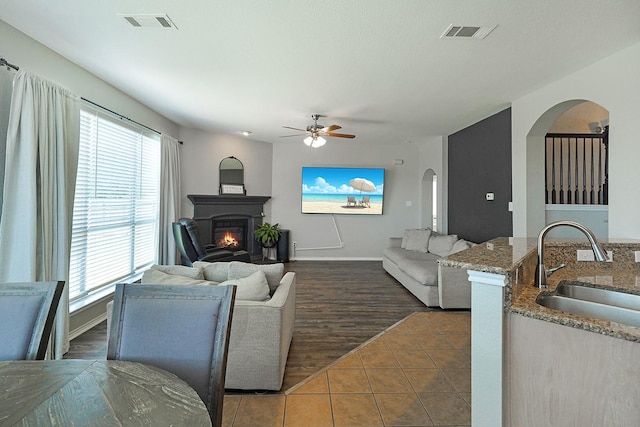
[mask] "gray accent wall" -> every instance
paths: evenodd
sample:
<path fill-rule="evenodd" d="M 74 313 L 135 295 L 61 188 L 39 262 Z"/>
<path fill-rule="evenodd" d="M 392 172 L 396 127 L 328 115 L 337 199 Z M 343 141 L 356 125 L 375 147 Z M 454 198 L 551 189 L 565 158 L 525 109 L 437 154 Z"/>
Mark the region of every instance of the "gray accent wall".
<path fill-rule="evenodd" d="M 474 124 L 448 137 L 448 232 L 466 240 L 479 243 L 498 237 L 512 236 L 512 215 L 507 206 L 511 200 L 512 186 L 511 151 L 511 107 Z M 494 200 L 489 202 L 486 198 L 486 193 L 494 193 Z"/>

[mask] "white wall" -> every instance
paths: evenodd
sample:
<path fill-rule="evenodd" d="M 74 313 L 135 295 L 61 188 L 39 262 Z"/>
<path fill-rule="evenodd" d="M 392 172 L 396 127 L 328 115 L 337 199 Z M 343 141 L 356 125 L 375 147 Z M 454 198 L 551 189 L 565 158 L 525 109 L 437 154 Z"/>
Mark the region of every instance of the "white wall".
<path fill-rule="evenodd" d="M 212 195 L 219 195 L 219 164 L 222 159 L 232 155 L 237 158 L 243 163 L 245 186 L 248 196 L 271 196 L 272 156 L 272 145 L 268 143 L 249 140 L 240 136 L 217 134 L 182 127 L 179 133 L 179 139 L 185 143 L 180 147 L 181 165 L 181 217 L 193 217 L 193 205 L 187 197 L 189 194 Z M 265 214 L 269 213 L 271 201 L 265 203 Z"/>
<path fill-rule="evenodd" d="M 442 169 L 439 163 L 442 157 L 439 152 L 434 154 L 433 146 L 439 147 L 437 142 L 373 144 L 357 140 L 351 141 L 331 140 L 324 146 L 315 150 L 305 146 L 301 141 L 284 142 L 273 145 L 273 192 L 271 221 L 280 223 L 281 227 L 290 230 L 290 244 L 297 243 L 296 259 L 381 259 L 383 250 L 388 244 L 388 237 L 402 236 L 405 228 L 419 227 L 421 203 L 420 189 L 423 173 L 430 167 L 438 172 Z M 385 196 L 382 215 L 357 215 L 301 214 L 301 170 L 302 166 L 357 167 L 385 167 Z M 340 238 L 344 244 L 343 248 L 310 250 L 304 249 L 324 247 L 335 247 L 341 244 Z M 431 159 L 435 166 L 429 166 L 429 161 L 421 161 L 422 156 Z M 403 165 L 393 165 L 395 159 L 404 159 Z"/>
<path fill-rule="evenodd" d="M 543 128 L 547 130 L 555 118 L 544 117 L 545 112 L 557 105 L 570 100 L 563 109 L 569 108 L 574 100 L 591 100 L 610 112 L 609 200 L 609 217 L 608 230 L 609 238 L 640 238 L 640 222 L 638 218 L 640 203 L 638 188 L 640 173 L 638 162 L 640 158 L 639 123 L 640 111 L 640 42 L 523 97 L 512 102 L 512 107 L 513 211 L 514 237 L 537 236 L 537 231 L 544 226 L 544 199 L 542 167 L 543 149 L 535 140 L 539 139 Z M 540 117 L 546 123 L 537 123 Z"/>
<path fill-rule="evenodd" d="M 0 54 L 9 62 L 17 66 L 66 88 L 77 95 L 89 100 L 158 131 L 173 136 L 178 135 L 178 126 L 174 123 L 85 70 L 19 31 L 0 20 L 0 33 L 1 49 Z"/>

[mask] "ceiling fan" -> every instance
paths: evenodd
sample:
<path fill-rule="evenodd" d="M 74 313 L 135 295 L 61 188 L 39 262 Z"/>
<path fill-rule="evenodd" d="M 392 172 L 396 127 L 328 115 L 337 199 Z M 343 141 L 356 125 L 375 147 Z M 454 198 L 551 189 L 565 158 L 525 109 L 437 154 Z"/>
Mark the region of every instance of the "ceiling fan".
<path fill-rule="evenodd" d="M 309 135 L 304 139 L 304 143 L 309 146 L 315 148 L 324 145 L 326 141 L 324 137 L 355 138 L 355 135 L 333 132 L 336 130 L 341 129 L 341 126 L 334 124 L 326 127 L 318 123 L 318 119 L 325 116 L 318 114 L 313 114 L 311 117 L 314 121 L 313 125 L 307 126 L 306 130 L 287 126 L 282 126 L 285 128 L 299 131 L 304 133 L 299 134 L 280 136 L 283 137 L 288 137 L 304 135 Z"/>

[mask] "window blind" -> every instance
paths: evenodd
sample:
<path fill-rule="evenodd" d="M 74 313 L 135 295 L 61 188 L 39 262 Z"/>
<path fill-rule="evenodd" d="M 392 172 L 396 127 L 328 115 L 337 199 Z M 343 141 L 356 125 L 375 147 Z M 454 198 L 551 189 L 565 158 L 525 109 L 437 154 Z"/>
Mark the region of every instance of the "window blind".
<path fill-rule="evenodd" d="M 88 105 L 84 105 L 81 110 L 80 125 L 80 149 L 74 206 L 69 279 L 70 299 L 75 300 L 101 288 L 135 275 L 156 261 L 160 159 L 160 137 L 142 127 L 130 124 Z"/>

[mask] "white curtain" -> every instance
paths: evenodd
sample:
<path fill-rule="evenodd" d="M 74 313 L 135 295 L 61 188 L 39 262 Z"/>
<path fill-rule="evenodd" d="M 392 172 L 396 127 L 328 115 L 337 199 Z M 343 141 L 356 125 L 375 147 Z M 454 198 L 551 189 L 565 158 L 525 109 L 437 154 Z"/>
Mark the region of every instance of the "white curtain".
<path fill-rule="evenodd" d="M 52 356 L 59 360 L 69 347 L 68 271 L 74 195 L 78 156 L 80 99 L 69 91 L 28 72 L 21 70 L 15 75 L 7 135 L 4 193 L 0 223 L 0 281 L 11 282 L 63 280 L 67 283 L 57 311 L 52 343 Z"/>
<path fill-rule="evenodd" d="M 176 264 L 176 249 L 175 242 L 172 231 L 172 222 L 179 220 L 180 210 L 180 170 L 179 143 L 176 139 L 166 135 L 162 135 L 161 140 L 161 161 L 160 184 L 159 219 L 159 239 L 158 264 L 171 265 Z"/>

